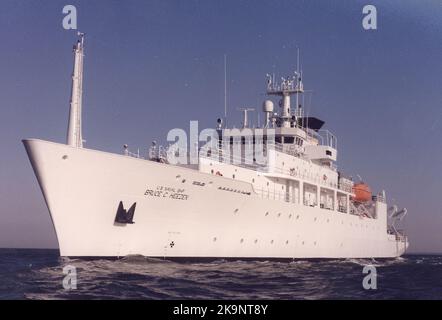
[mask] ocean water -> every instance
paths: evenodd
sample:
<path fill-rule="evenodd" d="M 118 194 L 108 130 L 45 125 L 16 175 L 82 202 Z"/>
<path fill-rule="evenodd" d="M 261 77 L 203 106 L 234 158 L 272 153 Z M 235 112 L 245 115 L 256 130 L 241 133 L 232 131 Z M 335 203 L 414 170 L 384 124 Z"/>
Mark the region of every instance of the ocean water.
<path fill-rule="evenodd" d="M 220 260 L 202 263 L 188 262 L 178 262 L 140 257 L 133 257 L 116 260 L 89 260 L 60 258 L 57 250 L 32 250 L 0 249 L 0 299 L 442 299 L 442 256 L 428 255 L 410 255 L 395 259 L 379 261 L 368 259 L 328 260 L 303 260 L 288 262 L 266 261 L 232 261 Z M 362 272 L 364 265 L 375 265 L 377 274 L 377 289 L 367 290 L 363 288 L 363 278 L 367 275 Z M 76 289 L 67 290 L 62 286 L 65 275 L 62 269 L 67 266 L 75 266 L 77 282 Z"/>

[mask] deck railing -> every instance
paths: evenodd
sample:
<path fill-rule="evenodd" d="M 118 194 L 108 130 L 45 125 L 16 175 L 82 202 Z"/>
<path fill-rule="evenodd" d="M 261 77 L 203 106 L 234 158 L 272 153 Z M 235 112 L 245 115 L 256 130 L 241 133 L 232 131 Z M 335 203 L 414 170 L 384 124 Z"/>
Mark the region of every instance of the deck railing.
<path fill-rule="evenodd" d="M 284 175 L 306 181 L 317 185 L 350 193 L 352 192 L 351 187 L 330 181 L 328 175 L 315 176 L 298 172 L 292 168 L 289 169 L 278 167 L 269 168 L 268 163 L 264 164 L 258 164 L 255 162 L 250 163 L 250 159 L 247 159 L 241 155 L 240 157 L 228 152 L 221 148 L 205 147 L 200 149 L 199 157 L 204 158 L 211 159 L 219 162 L 262 172 L 272 174 L 270 173 L 275 173 Z M 271 149 L 281 152 L 300 157 L 295 152 L 291 153 L 281 144 L 277 143 L 269 144 L 266 148 L 266 152 Z M 226 146 L 230 148 L 230 145 Z M 226 153 L 228 157 L 225 157 Z"/>

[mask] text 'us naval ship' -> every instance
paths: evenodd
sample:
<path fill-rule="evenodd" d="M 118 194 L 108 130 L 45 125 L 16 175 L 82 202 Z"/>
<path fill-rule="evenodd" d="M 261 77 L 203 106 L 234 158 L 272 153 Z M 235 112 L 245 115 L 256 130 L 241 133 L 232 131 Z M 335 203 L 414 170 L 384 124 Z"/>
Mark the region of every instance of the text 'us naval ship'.
<path fill-rule="evenodd" d="M 335 163 L 337 159 L 337 139 L 329 131 L 321 129 L 324 122 L 316 118 L 304 116 L 298 98 L 304 91 L 300 72 L 276 82 L 274 75 L 267 78 L 267 100 L 263 102 L 265 124 L 258 128 L 249 128 L 245 109 L 242 129 L 226 128 L 222 120 L 204 145 L 195 147 L 196 162 L 186 163 L 174 160 L 180 157 L 189 160 L 192 153 L 175 145 L 165 149 L 152 144 L 146 158 L 130 152 L 126 145 L 122 154 L 115 154 L 84 148 L 81 128 L 84 34 L 79 34 L 80 38 L 74 47 L 74 63 L 67 143 L 63 144 L 29 138 L 23 141 L 49 210 L 57 236 L 61 256 L 78 257 L 120 257 L 131 255 L 166 258 L 231 258 L 276 259 L 317 258 L 388 258 L 401 256 L 408 247 L 407 236 L 395 226 L 406 214 L 407 210 L 387 205 L 385 190 L 373 195 L 368 185 L 361 181 L 355 182 L 338 171 Z M 279 113 L 275 109 L 271 97 L 276 97 L 279 102 Z M 291 98 L 296 99 L 296 108 L 291 108 Z"/>

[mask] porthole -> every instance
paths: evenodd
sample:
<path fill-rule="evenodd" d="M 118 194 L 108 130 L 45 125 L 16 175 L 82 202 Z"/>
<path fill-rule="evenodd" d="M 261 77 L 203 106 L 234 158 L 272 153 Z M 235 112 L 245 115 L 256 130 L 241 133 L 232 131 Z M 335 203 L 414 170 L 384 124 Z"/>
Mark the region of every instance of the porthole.
<path fill-rule="evenodd" d="M 240 241 L 240 243 L 243 243 L 244 241 L 243 237 Z"/>
<path fill-rule="evenodd" d="M 292 218 L 292 214 L 289 214 L 289 219 Z"/>
<path fill-rule="evenodd" d="M 68 155 L 63 155 L 62 158 L 64 160 L 68 159 Z"/>
<path fill-rule="evenodd" d="M 286 243 L 286 245 L 290 242 L 287 240 Z"/>
<path fill-rule="evenodd" d="M 296 217 L 297 221 L 299 219 L 299 215 L 297 215 Z"/>
<path fill-rule="evenodd" d="M 274 240 L 271 240 L 271 244 L 275 243 L 274 242 Z"/>
<path fill-rule="evenodd" d="M 269 214 L 269 212 L 267 212 L 266 211 L 265 216 L 268 216 Z"/>
<path fill-rule="evenodd" d="M 278 217 L 282 216 L 281 215 L 281 213 L 278 213 Z"/>
<path fill-rule="evenodd" d="M 258 239 L 255 239 L 254 243 L 256 244 L 258 241 Z"/>
<path fill-rule="evenodd" d="M 213 241 L 216 242 L 217 240 L 216 236 L 215 238 L 214 236 Z"/>
<path fill-rule="evenodd" d="M 184 179 L 183 178 L 182 183 L 185 183 L 186 181 L 186 179 Z"/>

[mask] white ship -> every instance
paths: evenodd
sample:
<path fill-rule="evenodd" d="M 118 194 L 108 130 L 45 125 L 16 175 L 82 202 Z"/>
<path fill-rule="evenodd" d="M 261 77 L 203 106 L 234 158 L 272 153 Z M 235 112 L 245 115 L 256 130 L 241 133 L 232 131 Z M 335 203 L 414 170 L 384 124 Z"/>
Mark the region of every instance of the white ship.
<path fill-rule="evenodd" d="M 407 210 L 387 206 L 385 191 L 372 195 L 369 186 L 361 181 L 355 182 L 341 174 L 336 167 L 337 151 L 336 138 L 329 132 L 321 129 L 323 121 L 312 117 L 304 117 L 298 100 L 304 91 L 300 72 L 276 82 L 274 75 L 267 78 L 267 95 L 280 99 L 280 113 L 275 113 L 273 102 L 267 99 L 263 104 L 265 123 L 262 128 L 249 128 L 246 109 L 242 129 L 226 128 L 222 120 L 218 120 L 219 141 L 196 148 L 197 164 L 172 164 L 158 146 L 152 146 L 146 159 L 130 152 L 126 145 L 121 155 L 83 148 L 81 125 L 84 36 L 80 33 L 80 38 L 74 47 L 74 63 L 67 143 L 63 144 L 35 139 L 22 140 L 27 152 L 51 216 L 58 240 L 61 256 L 78 257 L 121 257 L 129 255 L 168 258 L 243 258 L 262 259 L 331 258 L 388 258 L 401 256 L 408 247 L 407 236 L 394 225 L 405 216 Z M 265 156 L 258 161 L 255 157 L 261 147 Z M 291 109 L 291 97 L 296 99 L 296 108 Z"/>

